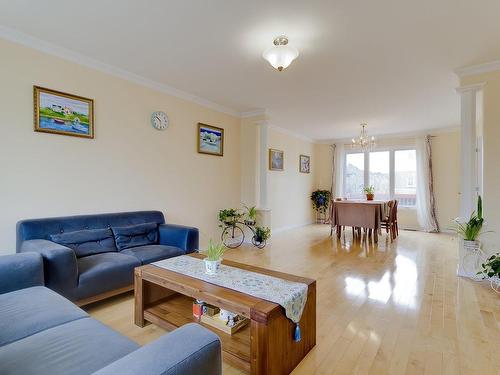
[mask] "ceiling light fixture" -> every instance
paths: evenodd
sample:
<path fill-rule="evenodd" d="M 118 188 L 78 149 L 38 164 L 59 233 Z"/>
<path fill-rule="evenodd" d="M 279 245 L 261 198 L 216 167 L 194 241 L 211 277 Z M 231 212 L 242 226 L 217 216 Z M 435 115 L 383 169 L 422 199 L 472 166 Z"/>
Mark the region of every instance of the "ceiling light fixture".
<path fill-rule="evenodd" d="M 298 57 L 299 53 L 297 49 L 289 45 L 288 44 L 288 38 L 283 35 L 274 39 L 274 46 L 266 50 L 263 54 L 263 58 L 269 62 L 273 67 L 279 71 L 281 71 L 286 68 Z"/>
<path fill-rule="evenodd" d="M 355 139 L 356 138 L 352 138 L 351 148 L 359 148 L 363 151 L 371 151 L 372 148 L 376 145 L 374 136 L 369 137 L 367 134 L 366 128 L 367 124 L 366 123 L 362 123 L 361 125 L 362 129 L 359 137 Z"/>

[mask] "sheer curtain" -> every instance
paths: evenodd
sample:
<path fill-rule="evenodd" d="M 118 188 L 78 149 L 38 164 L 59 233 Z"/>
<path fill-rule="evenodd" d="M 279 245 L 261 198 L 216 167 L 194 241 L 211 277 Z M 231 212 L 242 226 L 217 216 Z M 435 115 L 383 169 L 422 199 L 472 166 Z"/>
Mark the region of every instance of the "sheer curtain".
<path fill-rule="evenodd" d="M 417 192 L 416 205 L 418 222 L 422 230 L 429 232 L 438 232 L 439 229 L 435 214 L 434 199 L 432 175 L 432 163 L 430 141 L 430 136 L 420 137 L 416 139 L 417 174 Z"/>

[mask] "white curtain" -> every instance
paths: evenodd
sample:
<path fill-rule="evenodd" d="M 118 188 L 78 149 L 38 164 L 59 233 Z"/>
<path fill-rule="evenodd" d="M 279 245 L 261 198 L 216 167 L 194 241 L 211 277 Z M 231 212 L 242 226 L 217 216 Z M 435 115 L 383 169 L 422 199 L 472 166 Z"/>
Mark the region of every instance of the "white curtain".
<path fill-rule="evenodd" d="M 417 194 L 416 203 L 418 223 L 423 231 L 432 232 L 437 232 L 438 230 L 437 223 L 433 214 L 434 210 L 433 203 L 432 178 L 432 166 L 430 162 L 430 148 L 426 147 L 428 146 L 426 137 L 420 137 L 416 139 L 417 176 Z"/>

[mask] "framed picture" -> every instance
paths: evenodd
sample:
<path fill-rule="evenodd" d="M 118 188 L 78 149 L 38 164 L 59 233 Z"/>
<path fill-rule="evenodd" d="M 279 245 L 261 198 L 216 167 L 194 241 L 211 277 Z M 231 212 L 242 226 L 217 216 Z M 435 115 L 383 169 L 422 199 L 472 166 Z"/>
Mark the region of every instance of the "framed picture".
<path fill-rule="evenodd" d="M 269 149 L 269 169 L 272 170 L 279 171 L 283 171 L 284 169 L 284 151 L 280 150 L 273 149 Z"/>
<path fill-rule="evenodd" d="M 34 130 L 38 132 L 43 132 L 89 138 L 94 138 L 93 104 L 93 100 L 86 98 L 61 92 L 40 87 L 34 85 Z"/>
<path fill-rule="evenodd" d="M 302 173 L 310 173 L 310 156 L 304 155 L 300 155 L 299 158 L 299 171 Z"/>
<path fill-rule="evenodd" d="M 213 155 L 219 156 L 223 156 L 224 138 L 224 129 L 200 123 L 198 123 L 197 137 L 198 153 L 208 154 Z"/>

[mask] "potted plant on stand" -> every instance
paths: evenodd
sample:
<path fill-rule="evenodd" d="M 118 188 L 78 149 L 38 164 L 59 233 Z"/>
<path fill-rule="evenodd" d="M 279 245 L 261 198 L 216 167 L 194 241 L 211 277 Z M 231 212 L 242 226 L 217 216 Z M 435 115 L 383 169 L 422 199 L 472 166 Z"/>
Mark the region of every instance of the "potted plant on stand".
<path fill-rule="evenodd" d="M 363 190 L 366 195 L 366 199 L 369 201 L 373 201 L 374 199 L 374 197 L 375 189 L 373 185 L 369 185 L 371 186 L 365 186 Z"/>
<path fill-rule="evenodd" d="M 207 256 L 204 260 L 207 274 L 212 275 L 216 274 L 220 267 L 222 256 L 225 251 L 225 246 L 220 243 L 214 243 L 211 239 L 207 248 L 208 249 L 204 252 Z"/>
<path fill-rule="evenodd" d="M 245 210 L 246 208 L 247 214 L 247 219 L 245 219 L 245 224 L 251 226 L 255 225 L 257 216 L 257 210 L 255 206 L 250 207 L 245 205 L 244 206 Z"/>
<path fill-rule="evenodd" d="M 331 194 L 329 190 L 315 190 L 311 195 L 311 199 L 313 206 L 317 213 L 317 220 L 316 218 L 317 223 L 324 223 L 326 219 L 326 213 L 330 204 Z"/>
<path fill-rule="evenodd" d="M 477 205 L 477 210 L 473 212 L 467 222 L 459 218 L 455 219 L 453 229 L 457 233 L 461 240 L 461 247 L 460 262 L 458 275 L 478 279 L 477 272 L 478 268 L 483 262 L 486 257 L 481 249 L 481 245 L 478 239 L 482 233 L 482 228 L 484 223 L 484 219 L 482 213 L 482 200 L 481 196 L 478 196 Z"/>
<path fill-rule="evenodd" d="M 482 271 L 478 272 L 478 275 L 482 276 L 485 279 L 489 279 L 491 287 L 494 291 L 500 294 L 500 253 L 496 253 L 488 258 L 485 263 L 482 264 Z"/>
<path fill-rule="evenodd" d="M 266 246 L 266 242 L 267 240 L 270 236 L 271 232 L 270 228 L 266 227 L 256 227 L 255 230 L 255 234 L 252 239 L 252 243 L 257 247 L 260 249 L 264 248 Z"/>

